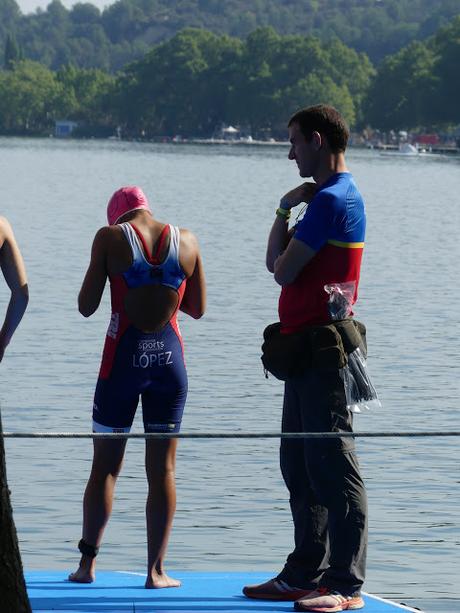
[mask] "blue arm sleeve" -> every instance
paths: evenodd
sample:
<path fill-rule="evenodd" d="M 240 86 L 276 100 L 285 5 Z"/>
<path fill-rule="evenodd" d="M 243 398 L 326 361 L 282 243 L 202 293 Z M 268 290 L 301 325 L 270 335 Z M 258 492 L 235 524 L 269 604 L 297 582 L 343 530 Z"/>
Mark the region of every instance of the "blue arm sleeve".
<path fill-rule="evenodd" d="M 318 193 L 309 205 L 302 220 L 298 223 L 293 237 L 302 241 L 315 251 L 317 251 L 326 244 L 330 237 L 331 223 L 331 209 L 329 199 L 325 194 Z"/>

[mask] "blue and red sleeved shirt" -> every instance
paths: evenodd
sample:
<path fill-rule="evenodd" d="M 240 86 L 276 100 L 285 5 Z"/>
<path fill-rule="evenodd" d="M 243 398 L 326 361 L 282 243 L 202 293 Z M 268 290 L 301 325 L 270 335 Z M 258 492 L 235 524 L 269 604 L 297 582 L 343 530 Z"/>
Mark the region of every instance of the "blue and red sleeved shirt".
<path fill-rule="evenodd" d="M 322 185 L 309 205 L 304 216 L 295 229 L 294 238 L 302 241 L 317 252 L 291 284 L 283 286 L 279 302 L 279 314 L 283 332 L 292 333 L 308 325 L 324 324 L 331 321 L 328 309 L 328 295 L 323 286 L 329 284 L 355 281 L 354 303 L 357 298 L 361 262 L 365 236 L 366 218 L 363 200 L 350 173 L 345 172 L 333 175 L 327 182 Z"/>

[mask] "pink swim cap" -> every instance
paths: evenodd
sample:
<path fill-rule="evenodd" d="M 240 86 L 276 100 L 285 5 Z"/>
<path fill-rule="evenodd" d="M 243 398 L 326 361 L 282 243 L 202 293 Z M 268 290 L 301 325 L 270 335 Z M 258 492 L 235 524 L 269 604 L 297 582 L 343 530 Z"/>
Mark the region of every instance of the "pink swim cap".
<path fill-rule="evenodd" d="M 107 208 L 107 217 L 109 225 L 115 225 L 122 216 L 131 211 L 138 209 L 145 209 L 151 211 L 146 197 L 141 189 L 136 186 L 127 186 L 119 189 L 114 193 L 109 201 Z"/>

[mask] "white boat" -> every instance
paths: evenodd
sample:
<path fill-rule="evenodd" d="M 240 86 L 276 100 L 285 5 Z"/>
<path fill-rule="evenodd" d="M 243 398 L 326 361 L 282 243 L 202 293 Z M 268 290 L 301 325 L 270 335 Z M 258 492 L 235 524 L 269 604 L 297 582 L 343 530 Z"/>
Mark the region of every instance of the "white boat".
<path fill-rule="evenodd" d="M 380 155 L 389 156 L 387 155 L 396 156 L 417 156 L 421 153 L 417 147 L 407 142 L 403 142 L 405 143 L 400 143 L 398 149 L 389 149 L 380 151 Z"/>
<path fill-rule="evenodd" d="M 399 153 L 406 155 L 418 155 L 419 153 L 417 147 L 407 142 L 406 142 L 399 144 Z"/>

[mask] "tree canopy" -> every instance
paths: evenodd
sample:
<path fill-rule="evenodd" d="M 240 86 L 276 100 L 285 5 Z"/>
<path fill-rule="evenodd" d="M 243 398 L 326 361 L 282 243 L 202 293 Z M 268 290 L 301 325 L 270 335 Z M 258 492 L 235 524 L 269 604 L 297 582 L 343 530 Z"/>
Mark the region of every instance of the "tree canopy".
<path fill-rule="evenodd" d="M 0 71 L 0 132 L 4 134 L 45 134 L 54 131 L 54 121 L 69 116 L 77 120 L 82 120 L 91 125 L 104 125 L 111 120 L 111 114 L 106 103 L 107 95 L 114 82 L 114 77 L 96 69 L 79 69 L 67 67 L 55 73 L 39 63 L 28 60 L 19 60 L 10 70 Z"/>
<path fill-rule="evenodd" d="M 413 42 L 397 53 L 388 57 L 383 61 L 373 82 L 367 93 L 364 112 L 367 120 L 371 125 L 385 130 L 392 129 L 411 129 L 421 126 L 450 125 L 460 123 L 460 108 L 458 104 L 460 93 L 460 80 L 458 76 L 458 67 L 460 63 L 460 15 L 448 26 L 440 28 L 436 34 L 423 42 Z"/>
<path fill-rule="evenodd" d="M 369 86 L 374 70 L 368 59 L 336 40 L 326 46 L 314 37 L 280 36 L 271 27 L 255 29 L 244 41 L 224 35 L 220 36 L 198 29 L 185 29 L 168 41 L 157 46 L 142 59 L 127 67 L 118 79 L 118 105 L 120 122 L 130 130 L 142 125 L 143 130 L 153 134 L 210 135 L 219 123 L 247 125 L 253 134 L 268 128 L 273 132 L 285 132 L 286 115 L 307 104 L 325 102 L 335 105 L 353 125 L 360 116 L 362 100 Z M 336 63 L 337 53 L 341 59 Z"/>
<path fill-rule="evenodd" d="M 280 35 L 271 27 L 258 28 L 243 39 L 196 28 L 185 28 L 166 41 L 154 46 L 141 58 L 127 65 L 115 75 L 95 67 L 78 67 L 69 63 L 54 71 L 39 63 L 24 58 L 13 38 L 5 48 L 4 69 L 0 71 L 0 133 L 50 133 L 56 119 L 71 119 L 81 124 L 80 130 L 86 134 L 107 134 L 120 127 L 124 135 L 152 137 L 173 135 L 210 137 L 221 124 L 236 124 L 255 137 L 267 135 L 284 136 L 286 119 L 300 107 L 321 102 L 331 104 L 339 109 L 353 128 L 410 129 L 453 126 L 460 123 L 458 66 L 460 62 L 460 16 L 423 41 L 413 41 L 375 67 L 366 55 L 347 46 L 335 37 L 325 42 L 314 36 Z M 89 5 L 79 5 L 82 13 L 96 15 Z M 59 2 L 53 0 L 57 13 L 62 14 Z"/>
<path fill-rule="evenodd" d="M 223 2 L 219 0 L 118 0 L 101 11 L 90 3 L 80 2 L 68 10 L 57 0 L 51 0 L 46 9 L 22 16 L 15 0 L 0 0 L 0 45 L 3 49 L 8 33 L 14 35 L 26 58 L 42 63 L 55 70 L 70 62 L 81 68 L 99 68 L 112 72 L 120 69 L 127 63 L 140 58 L 153 46 L 170 39 L 186 27 L 205 29 L 220 35 L 224 34 L 243 39 L 259 27 L 271 26 L 281 35 L 301 35 L 314 36 L 325 43 L 337 38 L 344 44 L 366 55 L 377 65 L 386 55 L 395 53 L 415 40 L 422 40 L 448 24 L 454 16 L 460 14 L 460 0 L 324 0 L 227 0 Z"/>

